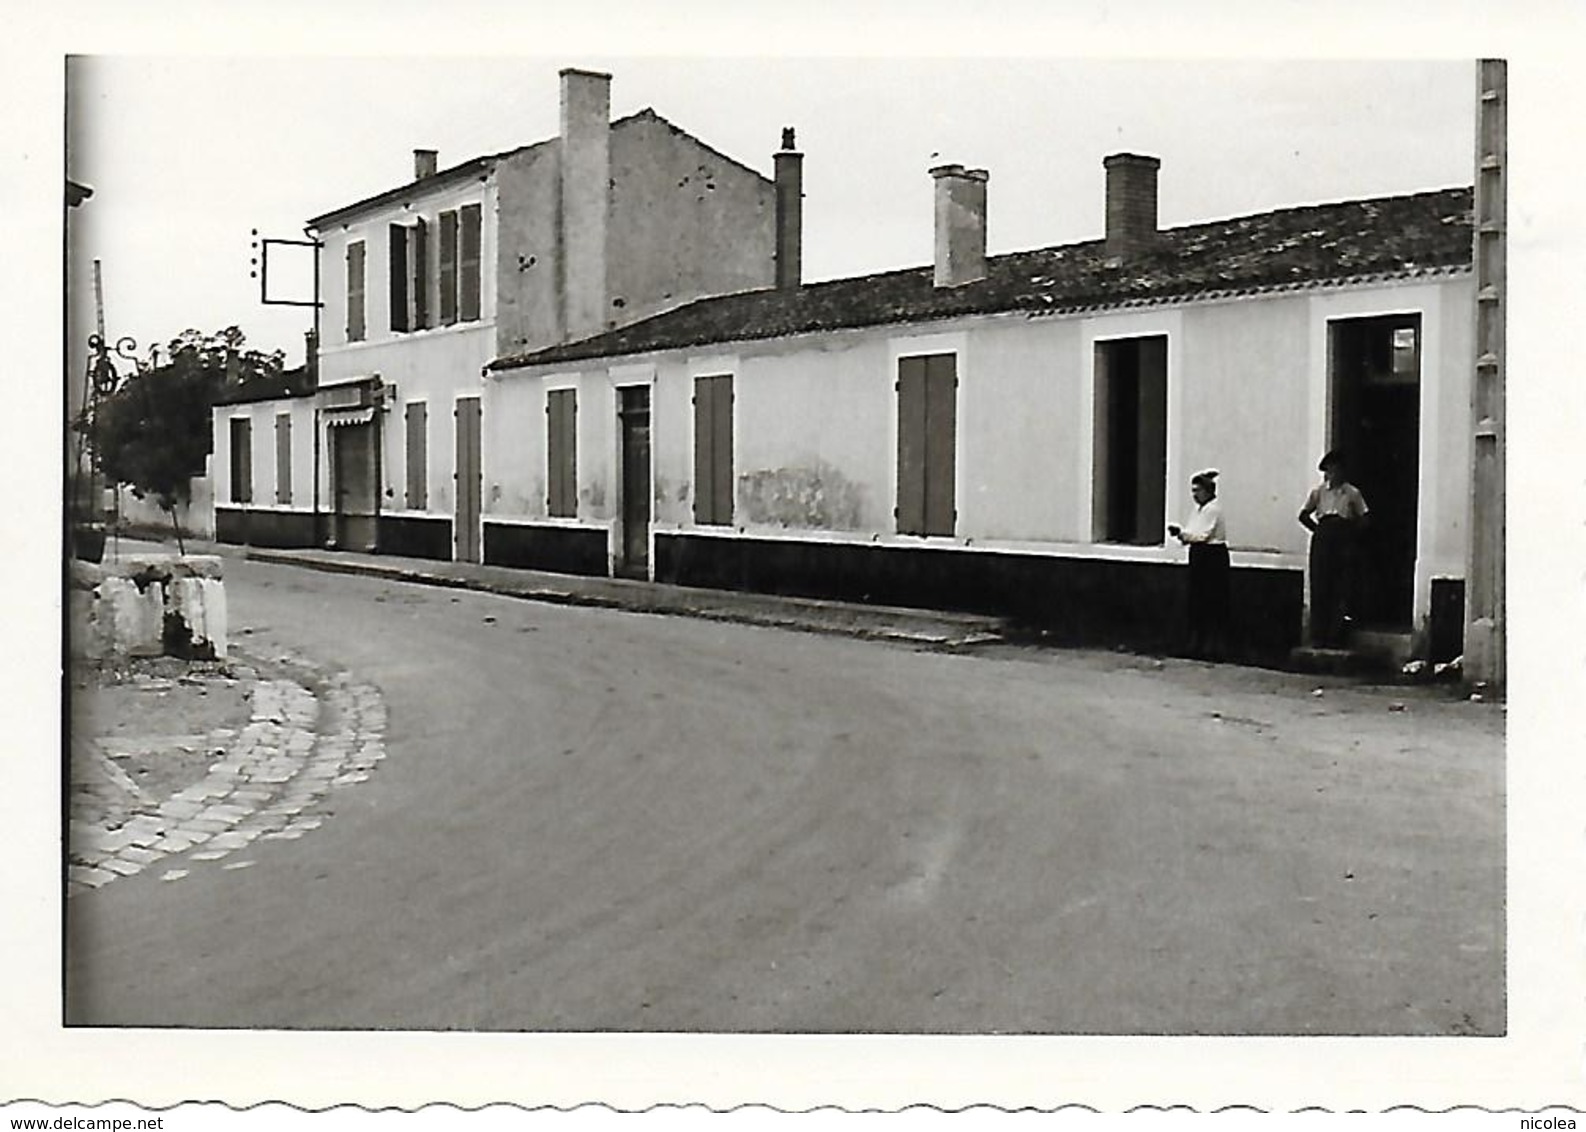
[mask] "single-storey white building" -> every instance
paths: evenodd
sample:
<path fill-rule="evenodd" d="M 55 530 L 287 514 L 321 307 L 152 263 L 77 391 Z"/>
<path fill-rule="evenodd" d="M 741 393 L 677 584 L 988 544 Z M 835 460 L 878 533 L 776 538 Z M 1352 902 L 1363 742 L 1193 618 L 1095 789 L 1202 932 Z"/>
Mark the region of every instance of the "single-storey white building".
<path fill-rule="evenodd" d="M 1122 153 L 1106 158 L 1106 238 L 987 258 L 985 252 L 986 172 L 949 165 L 935 169 L 936 258 L 931 266 L 800 286 L 798 282 L 702 300 L 578 342 L 510 353 L 489 363 L 483 537 L 486 561 L 698 585 L 1003 613 L 1071 640 L 1163 645 L 1181 621 L 1183 551 L 1164 529 L 1189 511 L 1189 476 L 1208 465 L 1220 468 L 1240 641 L 1248 655 L 1278 655 L 1304 639 L 1307 533 L 1295 520 L 1324 450 L 1343 447 L 1374 514 L 1357 622 L 1404 637 L 1423 654 L 1445 659 L 1459 651 L 1466 556 L 1474 299 L 1470 187 L 1312 205 L 1162 230 L 1157 225 L 1157 159 Z"/>

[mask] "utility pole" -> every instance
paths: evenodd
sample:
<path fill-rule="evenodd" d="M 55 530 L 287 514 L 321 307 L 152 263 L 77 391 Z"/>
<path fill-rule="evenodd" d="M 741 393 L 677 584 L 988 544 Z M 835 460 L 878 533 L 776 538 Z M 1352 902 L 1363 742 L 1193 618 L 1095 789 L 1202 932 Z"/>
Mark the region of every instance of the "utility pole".
<path fill-rule="evenodd" d="M 1485 58 L 1477 63 L 1476 166 L 1474 195 L 1473 266 L 1476 286 L 1474 367 L 1472 391 L 1472 453 L 1463 671 L 1467 682 L 1502 687 L 1506 674 L 1505 558 L 1505 443 L 1506 189 L 1506 62 Z"/>

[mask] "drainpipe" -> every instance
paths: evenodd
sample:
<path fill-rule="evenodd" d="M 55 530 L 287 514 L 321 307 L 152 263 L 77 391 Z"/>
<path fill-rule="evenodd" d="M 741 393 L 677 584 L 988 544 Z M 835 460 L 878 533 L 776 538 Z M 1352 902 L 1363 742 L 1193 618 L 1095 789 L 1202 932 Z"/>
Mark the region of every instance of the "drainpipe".
<path fill-rule="evenodd" d="M 321 514 L 321 467 L 322 457 L 321 438 L 322 424 L 317 395 L 319 380 L 319 350 L 321 338 L 321 252 L 323 248 L 313 227 L 304 226 L 304 235 L 314 242 L 313 302 L 313 319 L 312 340 L 305 351 L 305 366 L 310 378 L 313 421 L 313 481 L 311 527 L 311 542 L 316 550 L 324 543 Z"/>

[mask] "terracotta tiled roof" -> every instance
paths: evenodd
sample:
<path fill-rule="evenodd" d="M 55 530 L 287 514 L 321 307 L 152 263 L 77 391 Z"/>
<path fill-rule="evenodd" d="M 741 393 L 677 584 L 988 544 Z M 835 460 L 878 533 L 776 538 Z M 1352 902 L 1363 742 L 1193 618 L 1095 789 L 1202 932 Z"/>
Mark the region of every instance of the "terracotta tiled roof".
<path fill-rule="evenodd" d="M 1061 313 L 1190 300 L 1347 282 L 1409 277 L 1467 268 L 1471 262 L 1472 189 L 1463 187 L 1414 194 L 1299 207 L 1163 230 L 1156 250 L 1110 263 L 1100 240 L 989 257 L 986 278 L 954 288 L 935 288 L 930 266 L 804 285 L 794 290 L 767 289 L 708 298 L 592 338 L 492 361 L 494 370 L 890 324 L 915 323 L 967 315 L 1012 312 Z"/>

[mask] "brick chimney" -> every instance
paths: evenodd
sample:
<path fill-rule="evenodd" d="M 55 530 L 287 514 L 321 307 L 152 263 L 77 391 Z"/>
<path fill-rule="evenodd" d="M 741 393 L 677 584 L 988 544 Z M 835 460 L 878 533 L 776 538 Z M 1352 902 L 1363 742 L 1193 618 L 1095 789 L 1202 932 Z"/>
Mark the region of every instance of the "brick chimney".
<path fill-rule="evenodd" d="M 938 287 L 958 286 L 984 278 L 986 274 L 986 184 L 990 175 L 983 169 L 966 170 L 962 165 L 952 164 L 931 168 L 930 175 L 935 179 L 935 245 L 934 284 Z"/>
<path fill-rule="evenodd" d="M 561 87 L 560 179 L 561 203 L 559 214 L 561 317 L 564 340 L 575 340 L 606 330 L 607 300 L 607 225 L 610 190 L 610 74 L 568 68 L 560 71 Z"/>
<path fill-rule="evenodd" d="M 774 155 L 775 181 L 775 278 L 777 289 L 796 289 L 801 283 L 802 198 L 802 153 L 795 150 L 795 132 L 793 127 L 785 127 L 782 132 L 781 149 Z"/>
<path fill-rule="evenodd" d="M 435 175 L 438 168 L 438 151 L 433 149 L 417 149 L 413 149 L 414 164 L 414 177 L 415 181 L 424 179 Z"/>
<path fill-rule="evenodd" d="M 1158 231 L 1157 184 L 1160 161 L 1157 157 L 1118 152 L 1103 159 L 1106 172 L 1106 254 L 1110 257 L 1121 257 L 1149 250 L 1156 245 Z"/>
<path fill-rule="evenodd" d="M 313 328 L 305 331 L 305 373 L 307 382 L 310 388 L 317 389 L 319 382 L 319 365 L 318 334 Z"/>

